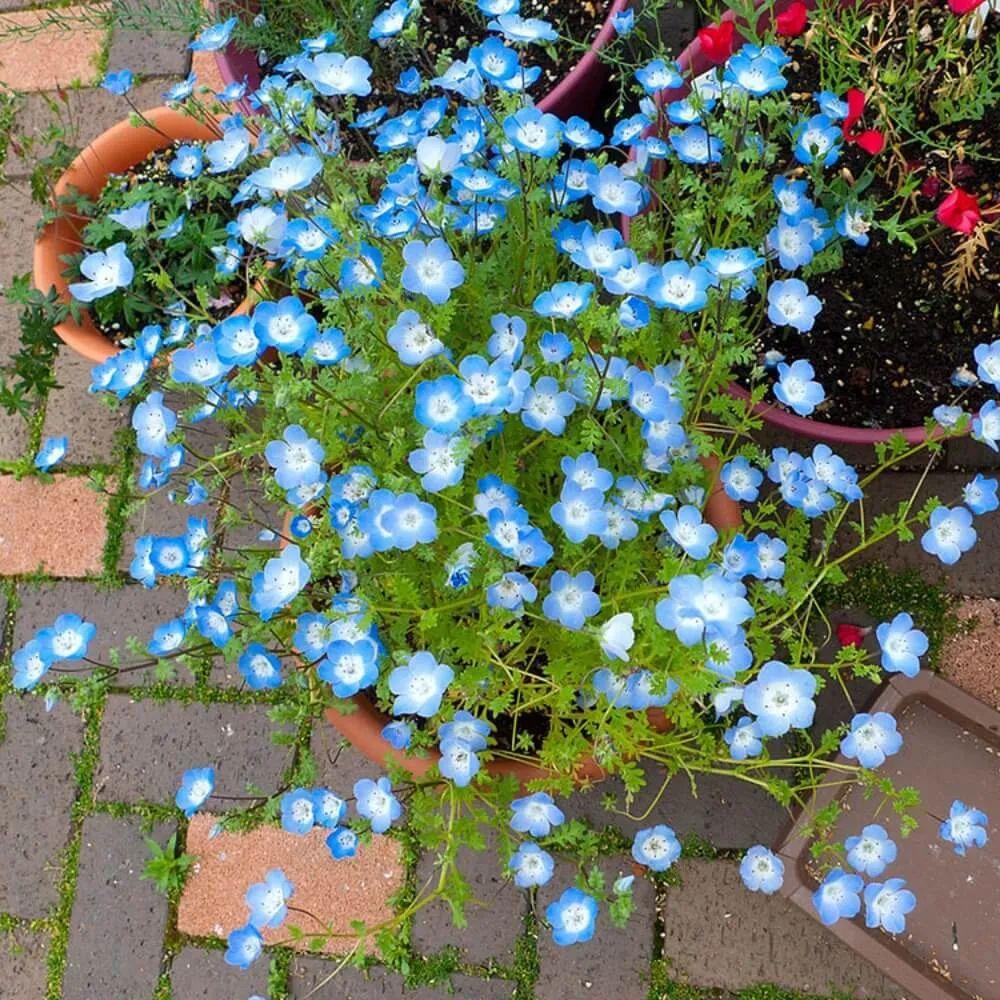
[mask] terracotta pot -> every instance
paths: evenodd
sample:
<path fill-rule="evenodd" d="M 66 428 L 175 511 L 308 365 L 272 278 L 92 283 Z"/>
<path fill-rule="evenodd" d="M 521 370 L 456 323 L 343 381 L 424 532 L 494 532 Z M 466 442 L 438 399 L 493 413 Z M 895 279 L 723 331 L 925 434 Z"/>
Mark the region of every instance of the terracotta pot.
<path fill-rule="evenodd" d="M 915 786 L 921 795 L 917 830 L 902 838 L 890 810 L 880 809 L 880 796 L 867 796 L 863 788 L 836 783 L 822 787 L 795 820 L 777 849 L 786 866 L 782 894 L 817 920 L 811 897 L 818 883 L 806 830 L 809 817 L 837 800 L 844 807 L 830 834 L 834 842 L 859 833 L 869 823 L 882 823 L 898 846 L 898 856 L 883 877 L 904 877 L 917 899 L 917 906 L 907 917 L 905 934 L 897 935 L 865 928 L 863 918 L 843 919 L 826 929 L 900 985 L 906 996 L 918 1000 L 966 1000 L 999 996 L 1000 968 L 1000 908 L 997 904 L 997 843 L 1000 838 L 1000 783 L 997 763 L 1000 758 L 1000 714 L 928 670 L 911 679 L 896 673 L 867 710 L 893 713 L 903 737 L 903 746 L 881 769 L 897 787 Z M 965 857 L 955 855 L 950 844 L 939 839 L 939 826 L 955 799 L 987 813 L 989 839 L 983 848 L 970 847 Z"/>
<path fill-rule="evenodd" d="M 96 200 L 111 174 L 122 173 L 144 160 L 151 152 L 167 147 L 173 140 L 209 140 L 217 137 L 210 127 L 169 108 L 161 107 L 143 113 L 151 125 L 134 126 L 126 119 L 99 136 L 75 158 L 56 184 L 53 192 L 54 204 L 59 209 L 59 199 L 75 190 Z M 54 286 L 63 302 L 71 301 L 61 256 L 77 253 L 81 248 L 81 234 L 89 219 L 75 214 L 66 206 L 57 218 L 43 229 L 34 244 L 33 277 L 35 287 L 44 293 Z M 99 364 L 119 352 L 118 346 L 97 328 L 85 310 L 78 324 L 71 317 L 55 326 L 55 332 L 69 347 L 91 361 Z"/>
<path fill-rule="evenodd" d="M 574 115 L 587 116 L 592 113 L 609 75 L 608 68 L 599 60 L 599 52 L 616 36 L 611 17 L 629 7 L 630 0 L 613 0 L 605 20 L 589 49 L 575 66 L 536 104 L 540 109 L 564 118 Z M 221 76 L 226 84 L 247 82 L 249 91 L 256 89 L 262 77 L 255 53 L 240 48 L 231 42 L 226 48 L 215 53 L 216 62 Z M 241 109 L 245 112 L 251 111 L 248 100 L 241 101 Z"/>

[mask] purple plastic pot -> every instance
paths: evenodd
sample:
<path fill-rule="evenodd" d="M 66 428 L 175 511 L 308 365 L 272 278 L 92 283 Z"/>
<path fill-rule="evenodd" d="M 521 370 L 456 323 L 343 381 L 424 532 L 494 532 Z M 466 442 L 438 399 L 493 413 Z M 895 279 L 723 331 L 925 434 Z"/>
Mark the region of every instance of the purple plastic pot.
<path fill-rule="evenodd" d="M 604 23 L 587 52 L 562 80 L 537 103 L 540 109 L 564 118 L 574 115 L 588 116 L 593 110 L 609 76 L 608 68 L 599 60 L 599 52 L 616 36 L 611 17 L 629 7 L 630 0 L 613 0 Z M 231 42 L 226 48 L 215 53 L 216 63 L 225 84 L 247 82 L 250 90 L 256 89 L 262 77 L 255 53 L 241 49 Z M 250 111 L 246 102 L 240 102 L 244 111 Z"/>

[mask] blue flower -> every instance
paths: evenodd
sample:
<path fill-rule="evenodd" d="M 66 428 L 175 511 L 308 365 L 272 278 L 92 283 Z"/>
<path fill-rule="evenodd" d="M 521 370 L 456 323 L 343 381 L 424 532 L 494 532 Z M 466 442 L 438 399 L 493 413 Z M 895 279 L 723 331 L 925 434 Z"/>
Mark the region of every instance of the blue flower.
<path fill-rule="evenodd" d="M 779 401 L 801 416 L 808 416 L 826 397 L 822 386 L 814 380 L 815 371 L 810 363 L 804 360 L 796 360 L 790 365 L 783 362 L 778 365 L 779 382 L 774 386 L 774 394 Z"/>
<path fill-rule="evenodd" d="M 735 760 L 744 760 L 749 757 L 756 757 L 762 752 L 763 746 L 762 738 L 764 734 L 757 722 L 748 717 L 742 717 L 735 726 L 724 731 L 724 739 L 730 749 L 730 756 Z"/>
<path fill-rule="evenodd" d="M 387 332 L 388 343 L 397 353 L 401 362 L 405 364 L 415 366 L 428 359 L 444 352 L 444 345 L 431 329 L 414 310 L 404 310 L 397 318 L 396 322 Z"/>
<path fill-rule="evenodd" d="M 262 344 L 254 330 L 250 317 L 241 314 L 229 316 L 214 328 L 212 334 L 218 359 L 225 364 L 240 366 L 250 366 L 257 362 L 262 350 Z"/>
<path fill-rule="evenodd" d="M 564 486 L 559 500 L 550 509 L 553 521 L 561 527 L 569 540 L 575 543 L 581 542 L 591 535 L 600 535 L 605 531 L 607 523 L 606 515 L 604 511 L 604 494 L 600 489 L 582 488 L 569 480 Z"/>
<path fill-rule="evenodd" d="M 634 29 L 635 21 L 635 12 L 630 8 L 614 13 L 611 18 L 612 26 L 619 37 L 626 37 Z"/>
<path fill-rule="evenodd" d="M 208 162 L 208 173 L 213 174 L 225 173 L 235 169 L 245 161 L 249 154 L 251 146 L 251 134 L 246 128 L 232 128 L 224 131 L 221 137 L 208 143 L 205 148 L 205 156 Z"/>
<path fill-rule="evenodd" d="M 941 505 L 931 513 L 929 527 L 921 539 L 922 548 L 928 553 L 935 556 L 946 565 L 954 565 L 962 555 L 973 547 L 977 539 L 977 533 L 972 524 L 973 516 L 966 508 L 959 506 L 952 509 Z"/>
<path fill-rule="evenodd" d="M 814 257 L 812 224 L 806 220 L 788 220 L 783 214 L 774 228 L 768 233 L 767 242 L 770 248 L 777 252 L 780 266 L 787 270 L 794 270 L 810 263 Z"/>
<path fill-rule="evenodd" d="M 366 60 L 356 55 L 346 56 L 340 53 L 321 53 L 310 59 L 301 59 L 298 64 L 298 70 L 315 88 L 317 92 L 325 96 L 367 96 L 372 90 L 370 79 L 372 68 Z"/>
<path fill-rule="evenodd" d="M 412 293 L 425 295 L 433 303 L 439 305 L 449 300 L 452 290 L 464 282 L 464 269 L 453 257 L 447 243 L 442 238 L 436 238 L 427 243 L 417 240 L 412 241 L 404 247 L 403 256 L 406 263 L 401 279 L 402 287 Z"/>
<path fill-rule="evenodd" d="M 61 461 L 66 455 L 68 448 L 68 439 L 65 435 L 61 437 L 50 437 L 45 439 L 34 459 L 34 466 L 40 470 L 46 471 Z"/>
<path fill-rule="evenodd" d="M 835 228 L 840 235 L 850 240 L 857 245 L 863 247 L 867 246 L 870 240 L 869 233 L 871 222 L 862 208 L 846 206 L 836 220 Z"/>
<path fill-rule="evenodd" d="M 779 176 L 772 182 L 772 190 L 782 215 L 790 222 L 797 222 L 805 215 L 813 211 L 814 206 L 808 195 L 808 180 L 791 180 L 783 176 Z"/>
<path fill-rule="evenodd" d="M 500 580 L 488 587 L 486 593 L 488 607 L 501 607 L 519 614 L 525 601 L 532 603 L 537 597 L 537 588 L 526 576 L 517 572 L 508 572 L 503 575 Z"/>
<path fill-rule="evenodd" d="M 793 278 L 774 282 L 768 290 L 768 318 L 775 324 L 792 326 L 801 333 L 807 332 L 813 328 L 816 317 L 823 307 L 818 297 L 809 293 L 808 285 L 799 279 Z"/>
<path fill-rule="evenodd" d="M 905 931 L 906 917 L 916 906 L 916 897 L 911 891 L 905 888 L 906 882 L 901 878 L 891 878 L 884 883 L 871 883 L 864 889 L 865 921 L 867 928 L 880 927 L 891 934 L 901 934 Z"/>
<path fill-rule="evenodd" d="M 521 420 L 528 428 L 538 431 L 546 431 L 559 437 L 564 431 L 566 426 L 566 417 L 573 413 L 576 407 L 576 403 L 571 393 L 561 389 L 556 379 L 550 376 L 541 376 L 525 394 L 521 414 Z"/>
<path fill-rule="evenodd" d="M 393 715 L 416 714 L 426 718 L 434 716 L 439 710 L 444 692 L 454 677 L 454 672 L 448 665 L 438 662 L 430 652 L 418 651 L 412 655 L 406 665 L 395 668 L 389 675 L 389 689 L 396 696 L 393 705 Z"/>
<path fill-rule="evenodd" d="M 757 676 L 745 689 L 743 699 L 745 707 L 755 716 L 763 734 L 771 737 L 784 735 L 792 728 L 807 728 L 812 724 L 815 708 L 813 698 L 817 686 L 816 677 L 805 669 L 792 669 L 780 662 L 772 660 L 765 664 Z"/>
<path fill-rule="evenodd" d="M 227 948 L 224 954 L 224 960 L 227 964 L 246 970 L 262 952 L 264 943 L 260 933 L 249 923 L 243 927 L 235 929 L 227 936 Z"/>
<path fill-rule="evenodd" d="M 374 40 L 385 39 L 399 34 L 405 26 L 406 19 L 415 8 L 410 0 L 394 0 L 389 6 L 374 17 L 369 32 L 369 39 Z"/>
<path fill-rule="evenodd" d="M 994 451 L 998 451 L 998 441 L 1000 441 L 1000 407 L 995 400 L 988 400 L 982 407 L 972 422 L 972 435 L 974 439 L 986 444 Z"/>
<path fill-rule="evenodd" d="M 441 741 L 457 740 L 465 743 L 473 750 L 478 751 L 486 748 L 491 727 L 485 720 L 477 719 L 468 712 L 463 710 L 458 710 L 450 721 L 441 725 L 439 731 Z"/>
<path fill-rule="evenodd" d="M 132 417 L 132 426 L 136 433 L 136 443 L 142 454 L 161 459 L 166 457 L 169 447 L 168 436 L 176 429 L 177 419 L 175 412 L 163 405 L 163 393 L 159 391 L 149 393 L 148 397 L 135 408 Z"/>
<path fill-rule="evenodd" d="M 249 911 L 249 925 L 259 931 L 269 928 L 277 928 L 282 924 L 288 913 L 287 902 L 293 894 L 295 888 L 280 869 L 272 869 L 267 872 L 263 882 L 252 884 L 245 893 L 245 902 Z"/>
<path fill-rule="evenodd" d="M 964 856 L 968 847 L 983 847 L 988 839 L 987 829 L 988 817 L 983 811 L 967 806 L 959 800 L 954 800 L 950 808 L 948 818 L 942 822 L 939 828 L 939 836 L 945 841 L 952 844 L 957 855 Z"/>
<path fill-rule="evenodd" d="M 299 547 L 295 545 L 288 545 L 279 556 L 268 560 L 263 571 L 253 574 L 250 600 L 251 606 L 263 621 L 269 621 L 275 612 L 287 605 L 298 595 L 308 582 L 311 574 L 310 567 L 301 558 Z"/>
<path fill-rule="evenodd" d="M 604 135 L 592 126 L 587 120 L 579 116 L 572 116 L 564 122 L 563 131 L 563 136 L 568 145 L 579 150 L 590 150 L 599 148 L 604 142 Z"/>
<path fill-rule="evenodd" d="M 317 334 L 318 326 L 316 319 L 309 313 L 301 300 L 295 296 L 285 296 L 277 302 L 261 302 L 255 307 L 252 318 L 253 331 L 263 345 L 273 347 L 284 353 L 301 353 Z"/>
<path fill-rule="evenodd" d="M 841 752 L 850 759 L 857 759 L 861 766 L 869 769 L 881 766 L 887 757 L 898 752 L 903 742 L 902 736 L 897 731 L 895 718 L 887 712 L 877 712 L 873 714 L 859 713 L 852 718 L 850 731 L 842 740 L 840 746 Z"/>
<path fill-rule="evenodd" d="M 395 88 L 401 93 L 409 95 L 414 95 L 419 93 L 422 83 L 422 79 L 419 72 L 416 67 L 409 67 L 401 72 Z"/>
<path fill-rule="evenodd" d="M 582 628 L 586 620 L 599 612 L 601 607 L 601 600 L 594 590 L 595 576 L 587 570 L 573 576 L 564 570 L 557 570 L 553 575 L 550 582 L 550 591 L 544 600 L 542 609 L 545 616 L 569 629 L 578 630 Z"/>
<path fill-rule="evenodd" d="M 147 652 L 155 657 L 164 656 L 177 650 L 182 646 L 187 630 L 187 624 L 181 619 L 173 619 L 162 624 L 155 629 L 147 646 Z"/>
<path fill-rule="evenodd" d="M 196 75 L 192 70 L 185 79 L 172 84 L 163 94 L 164 100 L 168 102 L 181 102 L 190 97 L 194 90 L 194 86 L 197 79 Z"/>
<path fill-rule="evenodd" d="M 373 643 L 366 639 L 356 642 L 352 642 L 340 639 L 330 642 L 326 649 L 325 656 L 317 668 L 317 675 L 332 686 L 334 694 L 340 698 L 351 698 L 362 689 L 370 686 L 377 681 L 379 674 L 376 662 L 377 649 Z"/>
<path fill-rule="evenodd" d="M 396 750 L 404 750 L 409 746 L 412 739 L 413 729 L 410 723 L 400 720 L 396 720 L 386 724 L 382 729 L 380 734 L 385 741 Z"/>
<path fill-rule="evenodd" d="M 663 511 L 660 515 L 660 519 L 673 540 L 680 546 L 687 556 L 694 559 L 705 559 L 718 538 L 716 530 L 709 524 L 703 522 L 701 511 L 692 505 L 683 505 L 676 513 L 671 510 Z"/>
<path fill-rule="evenodd" d="M 225 21 L 214 24 L 204 29 L 188 46 L 192 51 L 216 51 L 225 47 L 228 43 L 231 35 L 238 22 L 237 17 L 231 17 Z"/>
<path fill-rule="evenodd" d="M 890 839 L 886 830 L 879 824 L 869 824 L 864 827 L 860 835 L 847 838 L 844 843 L 847 853 L 847 861 L 855 870 L 871 878 L 877 877 L 883 873 L 888 865 L 897 858 L 897 845 Z"/>
<path fill-rule="evenodd" d="M 283 248 L 289 252 L 293 250 L 305 260 L 320 260 L 339 235 L 327 218 L 320 216 L 309 218 L 298 218 L 289 222 L 285 229 L 283 244 Z"/>
<path fill-rule="evenodd" d="M 348 827 L 336 827 L 327 837 L 325 842 L 333 859 L 338 860 L 354 857 L 358 846 L 358 835 Z"/>
<path fill-rule="evenodd" d="M 841 868 L 835 868 L 827 874 L 820 886 L 813 894 L 812 902 L 823 924 L 829 926 L 835 924 L 841 917 L 851 919 L 860 912 L 861 906 L 860 896 L 864 883 L 860 876 L 846 873 Z"/>
<path fill-rule="evenodd" d="M 108 213 L 108 218 L 130 231 L 135 232 L 145 228 L 148 223 L 151 201 L 145 200 L 118 211 Z"/>
<path fill-rule="evenodd" d="M 670 261 L 662 266 L 649 280 L 644 292 L 657 307 L 673 309 L 685 313 L 691 313 L 702 309 L 708 302 L 707 290 L 712 282 L 711 274 L 702 266 L 689 266 L 685 261 Z"/>
<path fill-rule="evenodd" d="M 505 119 L 503 123 L 504 132 L 513 147 L 520 152 L 543 158 L 550 158 L 558 152 L 561 143 L 562 133 L 561 123 L 555 115 L 543 112 L 534 107 L 525 107 Z"/>
<path fill-rule="evenodd" d="M 291 153 L 273 157 L 266 166 L 252 172 L 247 179 L 248 183 L 265 192 L 283 195 L 287 192 L 301 190 L 309 186 L 322 169 L 322 161 L 315 152 Z"/>
<path fill-rule="evenodd" d="M 488 22 L 487 26 L 489 30 L 500 31 L 509 41 L 526 43 L 543 42 L 554 42 L 558 40 L 558 34 L 552 26 L 547 21 L 537 18 L 525 18 L 516 13 L 511 12 L 503 14 Z"/>
<path fill-rule="evenodd" d="M 385 833 L 394 821 L 401 816 L 402 810 L 400 803 L 392 791 L 392 785 L 388 778 L 382 776 L 376 781 L 361 779 L 354 784 L 354 793 L 358 814 L 370 821 L 373 832 L 380 834 Z"/>
<path fill-rule="evenodd" d="M 638 831 L 635 835 L 631 850 L 632 856 L 638 863 L 645 866 L 655 872 L 663 872 L 669 869 L 681 854 L 681 846 L 674 831 L 668 825 L 660 824 Z"/>
<path fill-rule="evenodd" d="M 127 256 L 125 242 L 118 242 L 104 251 L 98 251 L 86 255 L 80 264 L 80 272 L 88 281 L 70 283 L 68 289 L 73 298 L 83 302 L 90 302 L 113 293 L 118 289 L 127 287 L 134 278 L 134 266 Z"/>
<path fill-rule="evenodd" d="M 977 364 L 977 374 L 981 380 L 988 383 L 995 389 L 1000 390 L 1000 338 L 989 344 L 982 343 L 976 346 L 974 353 L 974 358 Z"/>
<path fill-rule="evenodd" d="M 441 739 L 440 748 L 440 759 L 438 765 L 441 776 L 451 781 L 458 787 L 466 787 L 480 770 L 480 761 L 475 751 L 465 740 L 456 738 Z"/>
<path fill-rule="evenodd" d="M 792 129 L 792 137 L 795 141 L 794 154 L 797 161 L 808 166 L 818 159 L 825 167 L 833 165 L 840 156 L 842 135 L 840 127 L 821 113 L 799 123 Z"/>
<path fill-rule="evenodd" d="M 518 833 L 526 833 L 535 838 L 547 836 L 553 828 L 561 825 L 565 821 L 565 816 L 548 793 L 538 792 L 527 796 L 515 799 L 511 803 L 512 815 L 510 821 L 510 828 Z"/>
<path fill-rule="evenodd" d="M 749 890 L 767 895 L 771 895 L 780 889 L 784 880 L 784 863 L 778 856 L 762 845 L 753 845 L 741 859 L 740 872 L 743 883 Z"/>
<path fill-rule="evenodd" d="M 182 180 L 189 180 L 198 177 L 203 169 L 203 154 L 200 147 L 192 145 L 182 145 L 177 148 L 169 166 L 170 173 L 175 177 Z"/>
<path fill-rule="evenodd" d="M 547 906 L 545 913 L 546 919 L 551 926 L 553 939 L 557 945 L 564 946 L 589 941 L 595 933 L 598 904 L 592 896 L 575 888 L 569 888 L 564 891 L 560 898 Z"/>
<path fill-rule="evenodd" d="M 754 97 L 762 97 L 770 93 L 782 90 L 786 87 L 787 81 L 780 72 L 781 67 L 766 54 L 751 55 L 747 47 L 732 56 L 727 63 L 724 78 L 726 82 L 733 83 Z"/>
<path fill-rule="evenodd" d="M 14 653 L 12 659 L 14 669 L 12 682 L 15 690 L 32 690 L 41 680 L 52 666 L 54 659 L 50 651 L 36 639 L 32 639 Z"/>
<path fill-rule="evenodd" d="M 316 822 L 315 797 L 310 790 L 300 787 L 285 793 L 282 797 L 280 803 L 282 828 L 288 832 L 303 835 L 309 833 L 313 828 Z"/>
<path fill-rule="evenodd" d="M 175 803 L 184 813 L 188 818 L 192 817 L 211 796 L 213 792 L 215 783 L 215 773 L 213 768 L 208 767 L 190 769 L 184 772 L 180 786 L 175 796 Z"/>
<path fill-rule="evenodd" d="M 963 488 L 963 503 L 974 514 L 979 515 L 996 510 L 1000 507 L 1000 499 L 998 499 L 998 479 L 984 477 L 982 473 L 977 473 L 974 479 Z"/>
<path fill-rule="evenodd" d="M 65 660 L 70 661 L 80 660 L 86 656 L 88 647 L 96 632 L 96 626 L 83 620 L 80 616 L 66 613 L 59 616 L 52 626 L 39 630 L 35 637 L 44 655 L 53 661 Z"/>
<path fill-rule="evenodd" d="M 669 597 L 661 599 L 656 606 L 656 620 L 661 627 L 675 632 L 683 645 L 692 646 L 701 641 L 707 629 L 713 629 L 723 635 L 731 635 L 744 622 L 753 616 L 753 609 L 745 598 L 746 589 L 740 581 L 728 580 L 722 573 L 713 573 L 704 579 L 692 574 L 676 576 L 669 583 Z"/>
<path fill-rule="evenodd" d="M 302 426 L 295 424 L 286 428 L 282 440 L 272 441 L 266 446 L 264 454 L 269 464 L 275 471 L 275 479 L 279 486 L 286 490 L 316 482 L 321 478 L 324 449 L 318 440 L 310 437 Z"/>
<path fill-rule="evenodd" d="M 647 94 L 654 94 L 661 90 L 674 90 L 682 86 L 684 81 L 675 63 L 668 64 L 662 59 L 656 59 L 637 69 L 635 73 L 636 78 Z"/>
<path fill-rule="evenodd" d="M 921 631 L 913 627 L 913 619 L 908 613 L 899 613 L 890 622 L 880 624 L 876 630 L 876 636 L 882 651 L 881 666 L 889 672 L 900 672 L 909 677 L 915 677 L 920 669 L 919 657 L 926 653 L 929 645 L 927 636 Z"/>
<path fill-rule="evenodd" d="M 484 78 L 495 84 L 501 84 L 518 74 L 520 70 L 519 58 L 517 52 L 503 43 L 499 38 L 488 36 L 481 44 L 473 46 L 469 49 L 469 60 Z"/>
<path fill-rule="evenodd" d="M 124 96 L 132 87 L 134 80 L 132 72 L 126 69 L 115 71 L 110 71 L 106 73 L 100 84 L 101 88 L 116 96 Z"/>
<path fill-rule="evenodd" d="M 282 685 L 281 663 L 277 656 L 269 652 L 261 643 L 251 643 L 239 658 L 238 663 L 238 668 L 248 687 L 252 690 L 265 690 L 278 688 Z"/>
<path fill-rule="evenodd" d="M 450 435 L 456 432 L 473 414 L 475 407 L 473 401 L 465 392 L 462 380 L 454 374 L 447 374 L 433 381 L 422 382 L 416 387 L 414 415 L 417 421 L 424 426 L 442 435 Z"/>
<path fill-rule="evenodd" d="M 518 851 L 509 859 L 508 868 L 515 873 L 514 882 L 519 888 L 530 888 L 544 885 L 549 882 L 554 870 L 554 861 L 550 855 L 533 842 L 524 842 L 519 846 Z"/>
<path fill-rule="evenodd" d="M 759 494 L 759 487 L 763 480 L 763 474 L 751 465 L 748 459 L 742 456 L 738 456 L 724 465 L 720 474 L 720 480 L 728 496 L 735 500 L 748 503 L 756 500 Z"/>
<path fill-rule="evenodd" d="M 692 164 L 703 165 L 720 162 L 722 157 L 722 140 L 715 136 L 710 136 L 706 130 L 700 125 L 691 125 L 678 134 L 674 132 L 670 134 L 669 140 L 681 162 Z"/>
<path fill-rule="evenodd" d="M 627 216 L 634 216 L 642 210 L 645 202 L 645 194 L 641 185 L 629 177 L 617 166 L 609 164 L 604 166 L 597 174 L 588 177 L 587 187 L 596 210 L 610 214 L 621 214 Z"/>

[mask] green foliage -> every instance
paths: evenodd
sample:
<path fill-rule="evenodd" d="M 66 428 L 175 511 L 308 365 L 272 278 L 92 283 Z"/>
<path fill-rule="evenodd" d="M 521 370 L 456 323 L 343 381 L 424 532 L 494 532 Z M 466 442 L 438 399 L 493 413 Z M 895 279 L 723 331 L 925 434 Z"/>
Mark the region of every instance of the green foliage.
<path fill-rule="evenodd" d="M 159 891 L 171 898 L 176 898 L 183 887 L 187 874 L 197 858 L 178 849 L 178 839 L 175 831 L 162 846 L 149 836 L 144 837 L 150 856 L 145 865 L 141 878 L 152 881 Z"/>

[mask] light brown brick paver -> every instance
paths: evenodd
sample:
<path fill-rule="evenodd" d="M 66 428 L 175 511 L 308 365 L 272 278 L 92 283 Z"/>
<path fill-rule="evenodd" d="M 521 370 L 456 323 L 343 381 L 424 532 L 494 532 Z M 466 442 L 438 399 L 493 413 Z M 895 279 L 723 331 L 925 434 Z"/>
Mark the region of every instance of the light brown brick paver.
<path fill-rule="evenodd" d="M 0 16 L 0 82 L 21 91 L 52 90 L 79 82 L 85 84 L 98 82 L 97 66 L 106 31 L 99 23 L 101 8 L 95 4 L 61 9 L 61 15 L 67 19 L 67 25 L 49 24 L 51 12 L 44 10 L 13 11 Z M 19 35 L 17 27 L 30 29 L 42 24 L 36 31 Z"/>

